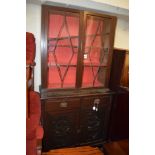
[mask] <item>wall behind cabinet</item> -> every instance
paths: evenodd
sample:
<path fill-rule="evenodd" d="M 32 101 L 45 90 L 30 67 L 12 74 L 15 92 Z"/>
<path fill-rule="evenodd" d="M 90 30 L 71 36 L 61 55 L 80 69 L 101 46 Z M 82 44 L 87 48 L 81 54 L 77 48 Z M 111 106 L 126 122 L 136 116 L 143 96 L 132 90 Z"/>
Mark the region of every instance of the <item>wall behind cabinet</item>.
<path fill-rule="evenodd" d="M 26 7 L 26 30 L 27 32 L 31 32 L 35 35 L 36 41 L 36 57 L 35 59 L 36 65 L 34 73 L 35 75 L 34 83 L 34 87 L 35 91 L 39 91 L 39 86 L 41 83 L 41 50 L 40 46 L 41 34 L 41 7 L 40 5 L 32 4 L 28 4 L 27 2 Z M 115 38 L 114 47 L 117 48 L 129 49 L 129 23 L 128 19 L 119 17 L 117 21 L 116 31 Z"/>
<path fill-rule="evenodd" d="M 26 31 L 29 32 L 33 33 L 35 37 L 36 41 L 36 55 L 35 60 L 36 64 L 34 72 L 34 90 L 39 92 L 39 86 L 41 83 L 41 50 L 40 46 L 41 47 L 40 43 L 41 39 L 41 7 L 40 5 L 30 4 L 26 4 Z"/>

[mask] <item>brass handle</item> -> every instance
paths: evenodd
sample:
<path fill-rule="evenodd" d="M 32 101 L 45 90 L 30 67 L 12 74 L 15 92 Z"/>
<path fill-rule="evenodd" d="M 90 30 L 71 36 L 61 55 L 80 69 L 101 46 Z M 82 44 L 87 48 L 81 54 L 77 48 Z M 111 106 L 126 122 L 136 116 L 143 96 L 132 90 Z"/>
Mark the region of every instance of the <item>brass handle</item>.
<path fill-rule="evenodd" d="M 98 99 L 94 99 L 94 104 L 99 104 L 100 103 L 100 99 L 96 98 Z"/>
<path fill-rule="evenodd" d="M 100 102 L 100 99 L 94 99 L 94 105 L 92 109 L 95 111 L 98 111 L 99 106 L 98 108 L 98 106 Z"/>
<path fill-rule="evenodd" d="M 68 107 L 68 103 L 66 102 L 61 102 L 60 105 L 60 107 L 64 108 Z"/>

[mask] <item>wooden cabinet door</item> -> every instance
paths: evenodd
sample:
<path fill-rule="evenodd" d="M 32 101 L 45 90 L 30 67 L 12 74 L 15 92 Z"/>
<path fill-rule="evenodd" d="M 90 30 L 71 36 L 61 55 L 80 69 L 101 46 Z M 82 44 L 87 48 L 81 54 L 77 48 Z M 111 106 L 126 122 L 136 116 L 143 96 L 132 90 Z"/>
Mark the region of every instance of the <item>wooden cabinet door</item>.
<path fill-rule="evenodd" d="M 81 22 L 82 18 L 80 16 L 83 14 L 78 10 L 61 8 L 43 5 L 42 10 L 42 42 L 44 46 L 42 46 L 42 87 L 44 88 L 53 89 L 57 89 L 76 88 L 78 84 L 78 76 L 79 69 L 78 58 L 80 54 L 81 42 L 80 36 L 81 30 Z"/>
<path fill-rule="evenodd" d="M 66 98 L 61 99 L 57 99 L 47 100 L 44 104 L 43 124 L 44 128 L 43 150 L 43 151 L 47 151 L 53 148 L 57 148 L 61 147 L 70 146 L 75 144 L 77 140 L 76 131 L 77 133 L 78 124 L 80 100 L 79 98 Z"/>
<path fill-rule="evenodd" d="M 42 88 L 49 89 L 84 88 L 98 87 L 102 87 L 107 88 L 110 74 L 110 68 L 112 56 L 112 52 L 114 41 L 114 37 L 116 22 L 116 17 L 107 15 L 92 13 L 94 12 L 83 11 L 66 8 L 55 7 L 51 6 L 43 5 L 42 8 L 42 42 L 41 46 L 42 50 Z"/>
<path fill-rule="evenodd" d="M 82 52 L 83 50 L 83 67 L 82 84 L 82 88 L 97 87 L 102 87 L 107 88 L 110 74 L 110 68 L 112 56 L 112 48 L 114 40 L 113 41 L 114 35 L 114 28 L 116 24 L 116 20 L 114 18 L 97 14 L 94 14 L 90 12 L 84 12 L 84 23 L 83 28 L 84 26 L 84 32 L 83 47 Z"/>
<path fill-rule="evenodd" d="M 101 119 L 103 115 L 104 114 L 100 111 L 101 112 L 95 112 L 91 110 L 83 110 L 82 113 L 82 118 L 83 118 L 81 126 L 81 137 L 82 135 L 81 141 L 84 142 L 88 142 L 94 140 L 100 139 L 101 138 L 102 140 L 103 134 L 103 120 Z"/>
<path fill-rule="evenodd" d="M 44 120 L 44 131 L 43 148 L 44 151 L 47 151 L 53 148 L 57 148 L 62 147 L 74 145 L 76 142 L 77 136 L 76 138 L 77 124 L 78 112 L 76 111 L 67 111 L 63 112 L 59 112 L 55 113 L 50 112 L 46 112 Z"/>
<path fill-rule="evenodd" d="M 102 141 L 106 139 L 107 131 L 107 127 L 109 116 L 110 106 L 111 104 L 110 97 L 103 97 L 105 98 L 98 97 L 100 98 L 96 97 L 98 98 L 86 98 L 82 100 L 81 120 L 81 142 L 91 142 L 100 140 Z M 99 100 L 98 111 L 93 110 L 94 103 L 96 99 Z"/>

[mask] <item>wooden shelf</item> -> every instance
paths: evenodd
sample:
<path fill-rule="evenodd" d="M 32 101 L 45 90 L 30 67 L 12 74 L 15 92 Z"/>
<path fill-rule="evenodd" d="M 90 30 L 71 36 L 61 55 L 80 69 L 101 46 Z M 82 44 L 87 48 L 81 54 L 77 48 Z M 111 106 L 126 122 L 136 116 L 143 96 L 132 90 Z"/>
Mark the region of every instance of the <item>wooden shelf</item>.
<path fill-rule="evenodd" d="M 48 44 L 48 47 L 60 47 L 73 48 L 71 47 L 75 48 L 79 48 L 79 46 L 63 45 L 58 45 Z M 101 47 L 93 46 L 86 46 L 85 49 L 92 48 L 90 49 L 94 49 L 98 48 L 104 50 L 104 52 L 108 52 L 108 48 Z"/>
<path fill-rule="evenodd" d="M 65 45 L 58 45 L 48 44 L 48 47 L 64 47 L 73 48 L 71 47 L 76 48 L 80 48 L 77 46 Z"/>
<path fill-rule="evenodd" d="M 56 64 L 58 65 L 54 64 L 48 64 L 48 67 L 57 67 L 55 66 L 64 67 L 68 67 L 66 66 L 73 67 L 77 67 L 77 65 L 73 64 L 68 65 L 66 64 Z M 83 66 L 90 67 L 107 67 L 107 65 L 93 64 L 94 63 L 90 64 L 92 63 L 86 63 L 88 64 L 83 64 Z"/>
<path fill-rule="evenodd" d="M 64 36 L 66 37 L 53 38 L 48 38 L 48 42 L 49 41 L 62 40 L 72 38 L 70 39 L 74 38 L 72 39 L 76 38 L 79 38 L 79 36 L 72 36 L 68 37 L 70 36 Z"/>
<path fill-rule="evenodd" d="M 95 46 L 86 46 L 85 49 L 90 48 L 97 48 L 105 50 L 104 51 L 104 52 L 108 52 L 108 48 L 101 47 Z"/>
<path fill-rule="evenodd" d="M 99 36 L 103 36 L 111 34 L 109 33 L 105 33 L 103 34 L 89 34 L 84 36 L 86 37 L 90 37 Z"/>
<path fill-rule="evenodd" d="M 103 87 L 104 86 L 100 81 L 96 80 L 95 83 L 95 85 L 93 87 L 93 81 L 91 82 L 83 82 L 82 84 L 82 88 L 92 87 L 96 88 L 95 87 Z"/>
<path fill-rule="evenodd" d="M 61 88 L 61 84 L 59 83 L 48 83 L 48 88 L 52 88 L 51 87 L 55 89 L 57 88 Z M 63 86 L 63 88 L 75 88 L 75 83 L 64 83 Z"/>
<path fill-rule="evenodd" d="M 72 39 L 77 38 L 79 38 L 79 36 L 72 36 L 68 37 L 70 36 L 64 36 L 66 37 L 61 37 L 57 38 L 59 37 L 52 38 L 48 38 L 48 42 L 49 41 L 62 40 L 72 38 L 70 39 L 74 38 Z M 103 36 L 111 34 L 109 33 L 105 33 L 103 34 L 89 34 L 84 36 L 86 37 L 90 37 L 99 36 Z"/>
<path fill-rule="evenodd" d="M 84 66 L 89 67 L 108 67 L 106 65 L 102 65 L 94 64 L 84 64 Z"/>
<path fill-rule="evenodd" d="M 69 48 L 79 48 L 79 46 L 75 46 L 65 45 L 52 45 L 48 44 L 48 47 L 56 47 Z M 95 46 L 86 46 L 85 49 L 90 49 L 88 48 L 94 49 L 98 48 L 104 50 L 105 53 L 108 53 L 108 48 L 99 47 Z"/>
<path fill-rule="evenodd" d="M 84 64 L 82 65 L 90 67 L 92 66 L 95 67 L 107 67 L 107 65 L 102 64 L 95 62 L 91 62 L 87 61 L 89 62 L 84 62 Z"/>
<path fill-rule="evenodd" d="M 64 64 L 56 64 L 58 65 L 54 64 L 48 64 L 48 67 L 57 67 L 55 66 L 64 67 L 68 67 L 66 66 L 73 67 L 77 67 L 77 65 L 75 64 L 68 64 L 70 65 Z"/>

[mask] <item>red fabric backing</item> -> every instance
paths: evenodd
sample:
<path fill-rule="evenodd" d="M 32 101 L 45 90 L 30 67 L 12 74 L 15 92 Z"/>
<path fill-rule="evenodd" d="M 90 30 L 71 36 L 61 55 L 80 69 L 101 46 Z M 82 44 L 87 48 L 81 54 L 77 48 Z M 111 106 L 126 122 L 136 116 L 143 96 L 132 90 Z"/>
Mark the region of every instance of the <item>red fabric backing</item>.
<path fill-rule="evenodd" d="M 49 18 L 49 26 L 48 37 L 53 40 L 48 41 L 50 45 L 48 48 L 48 65 L 50 66 L 48 72 L 48 88 L 60 88 L 75 87 L 76 77 L 76 69 L 77 59 L 78 47 L 79 25 L 79 18 L 77 17 L 66 16 L 66 23 L 64 23 L 64 16 L 62 15 L 51 14 Z M 106 66 L 107 64 L 107 56 L 109 55 L 105 55 L 103 60 L 102 62 L 101 57 L 103 57 L 103 45 L 104 43 L 104 48 L 109 46 L 106 38 L 103 44 L 103 38 L 101 37 L 103 34 L 103 29 L 105 28 L 104 21 L 96 18 L 94 17 L 89 17 L 91 16 L 87 17 L 86 26 L 86 30 L 85 34 L 86 38 L 85 43 L 85 48 L 84 53 L 88 55 L 86 59 L 84 59 L 84 67 L 83 76 L 82 87 L 93 87 L 93 83 L 94 79 L 95 78 L 97 73 L 97 77 L 94 84 L 95 87 L 100 86 L 104 86 L 104 81 L 100 81 L 101 79 L 99 74 L 102 72 L 98 72 L 99 66 Z M 63 65 L 68 65 L 68 63 L 70 62 L 69 66 L 70 65 L 74 65 L 75 66 L 70 66 L 65 77 L 63 82 L 62 83 L 63 75 L 64 75 L 67 68 L 68 67 Z M 74 37 L 72 38 L 71 39 L 71 44 L 68 37 Z M 70 48 L 72 44 L 73 48 Z M 71 63 L 70 60 L 71 58 L 72 58 Z M 93 68 L 93 73 L 92 70 L 92 66 Z M 67 27 L 68 25 L 68 29 L 67 31 Z M 58 38 L 58 40 L 55 39 Z M 56 47 L 54 46 L 57 45 Z M 102 51 L 102 56 L 101 54 Z"/>
<path fill-rule="evenodd" d="M 48 48 L 49 53 L 48 56 L 48 65 L 50 65 L 48 73 L 48 88 L 62 88 L 60 87 L 66 88 L 75 87 L 76 77 L 76 72 L 77 56 L 78 50 L 79 22 L 79 17 L 67 16 L 66 19 L 66 23 L 64 23 L 65 20 L 63 15 L 59 15 L 51 14 L 49 18 L 49 28 L 48 37 L 56 40 L 49 41 L 49 45 L 53 45 Z M 69 65 L 68 72 L 67 70 L 66 76 L 64 76 L 67 69 L 67 65 Z M 56 38 L 60 38 L 57 42 Z M 64 79 L 63 83 L 60 79 Z M 53 46 L 57 45 L 57 47 L 56 48 Z M 73 38 L 68 38 L 70 37 L 75 37 Z M 58 67 L 56 65 L 57 63 Z M 63 85 L 60 84 L 64 83 L 63 84 Z M 71 47 L 74 46 L 73 48 Z"/>

